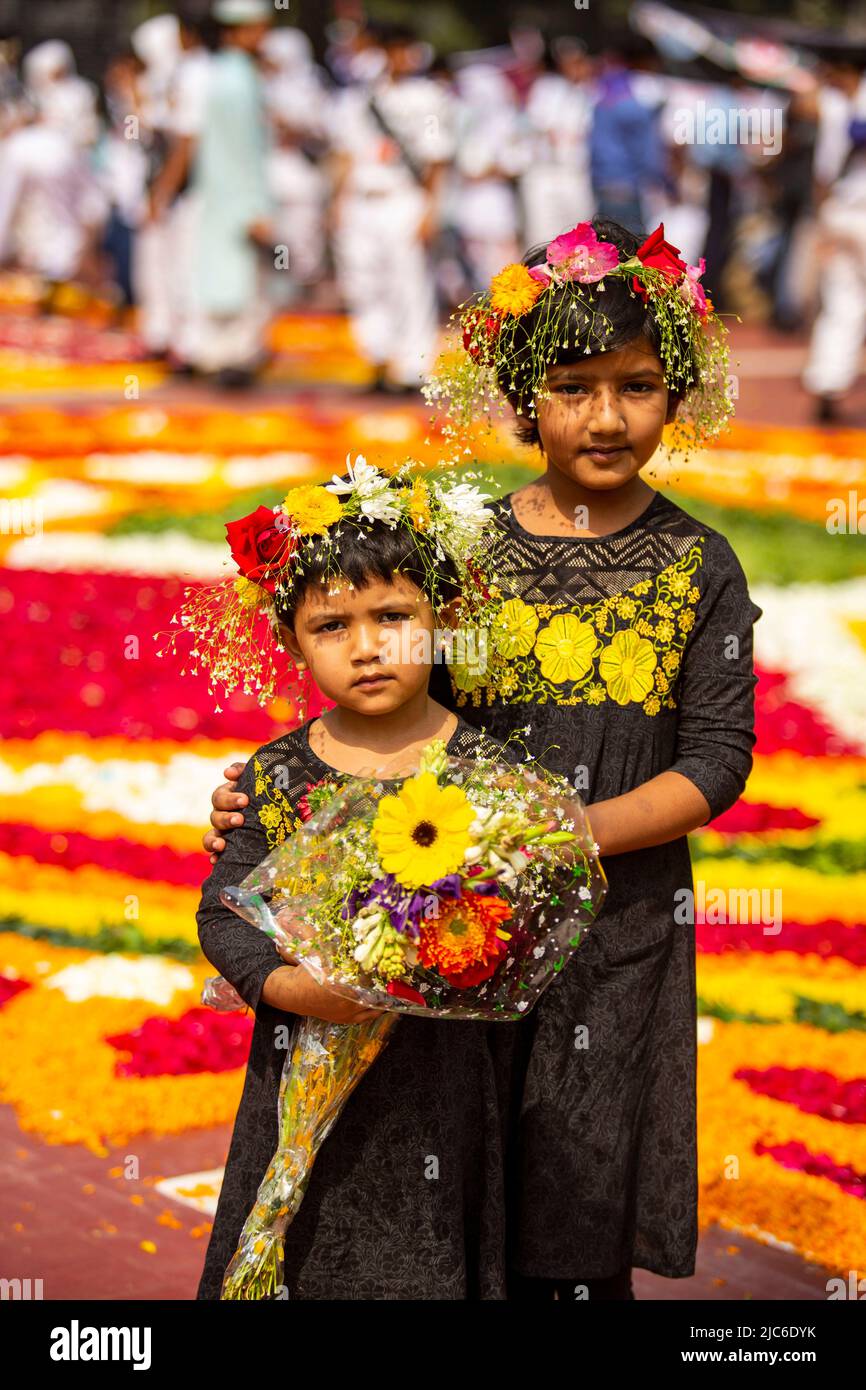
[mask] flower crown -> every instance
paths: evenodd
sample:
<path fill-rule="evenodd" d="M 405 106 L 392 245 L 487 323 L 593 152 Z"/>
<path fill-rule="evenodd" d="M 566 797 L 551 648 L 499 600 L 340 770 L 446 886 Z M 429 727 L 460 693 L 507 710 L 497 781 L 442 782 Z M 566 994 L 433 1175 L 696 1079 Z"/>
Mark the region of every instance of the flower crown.
<path fill-rule="evenodd" d="M 383 522 L 392 529 L 403 526 L 428 538 L 429 544 L 417 547 L 424 569 L 425 591 L 435 611 L 441 605 L 440 570 L 450 560 L 461 594 L 461 621 L 479 621 L 490 600 L 483 582 L 483 561 L 491 544 L 494 513 L 483 505 L 491 498 L 471 482 L 421 477 L 407 460 L 391 473 L 383 472 L 358 455 L 353 464 L 347 454 L 347 477 L 334 476 L 329 484 L 299 486 L 289 490 L 282 503 L 272 508 L 262 505 L 243 518 L 226 523 L 227 541 L 239 574 L 211 585 L 186 589 L 180 613 L 171 619 L 193 637 L 190 657 L 208 672 L 212 686 L 219 685 L 226 695 L 239 688 L 265 706 L 276 696 L 282 673 L 274 651 L 286 652 L 280 631 L 280 610 L 291 597 L 297 579 L 313 561 L 327 584 L 341 579 L 335 543 L 350 527 L 364 540 L 375 522 Z M 168 634 L 166 649 L 174 650 L 179 633 Z"/>
<path fill-rule="evenodd" d="M 501 400 L 501 385 L 529 401 L 529 417 L 536 418 L 538 403 L 550 394 L 546 381 L 548 368 L 556 359 L 558 348 L 584 346 L 584 354 L 592 353 L 591 339 L 602 342 L 613 326 L 598 302 L 608 277 L 630 278 L 630 294 L 642 297 L 658 325 L 666 384 L 684 394 L 671 434 L 670 451 L 709 441 L 723 429 L 734 408 L 729 394 L 727 331 L 700 281 L 706 267 L 702 257 L 698 266 L 688 265 L 665 239 L 662 222 L 632 255 L 620 260 L 617 245 L 599 240 L 591 222 L 586 221 L 552 240 L 546 248 L 546 263 L 532 268 L 520 263 L 509 264 L 492 279 L 489 290 L 461 304 L 453 316 L 462 332 L 463 353 L 444 355 L 423 391 L 428 402 L 444 415 L 443 432 L 452 438 Z M 521 320 L 546 294 L 551 296 L 548 311 L 535 316 L 531 330 Z"/>

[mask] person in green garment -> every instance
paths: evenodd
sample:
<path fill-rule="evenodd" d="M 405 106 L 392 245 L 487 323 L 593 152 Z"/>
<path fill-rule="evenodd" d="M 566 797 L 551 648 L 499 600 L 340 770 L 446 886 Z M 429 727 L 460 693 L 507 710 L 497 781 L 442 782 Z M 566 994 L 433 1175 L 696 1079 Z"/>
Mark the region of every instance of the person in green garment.
<path fill-rule="evenodd" d="M 193 365 L 202 372 L 215 374 L 219 385 L 230 388 L 248 385 L 261 360 L 268 312 L 266 289 L 266 253 L 274 254 L 271 210 L 266 182 L 267 131 L 263 82 L 255 59 L 274 11 L 264 0 L 217 0 L 210 14 L 220 27 L 220 45 L 212 65 L 203 123 L 192 176 L 193 186 L 200 199 L 199 249 L 194 290 L 200 322 Z"/>

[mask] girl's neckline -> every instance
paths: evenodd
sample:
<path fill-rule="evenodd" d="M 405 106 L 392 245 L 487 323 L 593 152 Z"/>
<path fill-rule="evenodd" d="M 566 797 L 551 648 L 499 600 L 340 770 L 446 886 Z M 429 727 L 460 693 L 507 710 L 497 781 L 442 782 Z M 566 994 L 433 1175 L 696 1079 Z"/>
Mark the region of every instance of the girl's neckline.
<path fill-rule="evenodd" d="M 510 493 L 502 499 L 502 504 L 506 507 L 513 526 L 520 534 L 534 540 L 557 541 L 587 545 L 601 544 L 624 535 L 645 523 L 649 517 L 660 504 L 662 500 L 662 493 L 656 490 L 647 507 L 632 521 L 618 530 L 601 536 L 593 537 L 572 536 L 564 534 L 539 534 L 528 531 L 520 522 L 515 514 Z"/>
<path fill-rule="evenodd" d="M 337 768 L 323 760 L 312 747 L 310 740 L 310 733 L 311 725 L 318 716 L 312 716 L 301 728 L 301 732 L 310 757 L 321 767 L 329 773 L 344 777 L 350 777 L 357 775 Z M 446 752 L 450 754 L 452 745 L 458 734 L 464 721 L 460 715 L 456 714 L 457 723 L 451 735 L 446 741 Z M 386 782 L 400 780 L 392 777 L 392 779 L 378 779 Z"/>

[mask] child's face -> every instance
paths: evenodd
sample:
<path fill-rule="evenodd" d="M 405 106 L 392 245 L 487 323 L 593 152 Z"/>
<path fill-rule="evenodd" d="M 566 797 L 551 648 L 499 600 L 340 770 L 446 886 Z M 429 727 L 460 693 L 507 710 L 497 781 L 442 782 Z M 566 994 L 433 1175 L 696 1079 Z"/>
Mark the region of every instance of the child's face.
<path fill-rule="evenodd" d="M 631 480 L 649 460 L 661 441 L 663 425 L 675 417 L 677 400 L 670 401 L 661 361 L 650 343 L 641 336 L 621 349 L 587 357 L 573 363 L 551 366 L 547 379 L 550 394 L 538 405 L 538 426 L 542 447 L 551 465 L 588 490 L 614 490 Z"/>
<path fill-rule="evenodd" d="M 395 575 L 390 583 L 373 578 L 365 589 L 352 589 L 346 580 L 335 581 L 329 586 L 310 586 L 295 612 L 294 630 L 282 628 L 286 644 L 293 656 L 305 663 L 322 693 L 341 707 L 364 714 L 379 715 L 397 710 L 428 685 L 432 665 L 435 622 L 432 606 L 421 590 L 405 576 Z"/>

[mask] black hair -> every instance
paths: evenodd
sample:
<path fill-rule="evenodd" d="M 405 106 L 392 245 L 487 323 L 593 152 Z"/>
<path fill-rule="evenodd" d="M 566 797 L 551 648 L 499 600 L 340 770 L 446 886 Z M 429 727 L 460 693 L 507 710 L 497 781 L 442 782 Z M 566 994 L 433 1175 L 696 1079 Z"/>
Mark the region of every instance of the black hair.
<path fill-rule="evenodd" d="M 434 542 L 424 533 L 402 523 L 392 527 L 379 518 L 368 521 L 353 519 L 332 528 L 330 542 L 303 559 L 303 568 L 295 572 L 291 589 L 285 596 L 276 595 L 275 602 L 278 621 L 293 629 L 296 610 L 307 591 L 318 585 L 326 585 L 337 575 L 346 579 L 357 589 L 364 589 L 377 579 L 389 584 L 399 573 L 418 586 L 435 608 L 443 606 L 461 593 L 457 572 L 450 558 L 437 557 Z M 390 486 L 401 486 L 393 478 Z"/>
<path fill-rule="evenodd" d="M 613 275 L 602 280 L 605 287 L 603 295 L 595 284 L 582 285 L 582 289 L 603 312 L 604 318 L 594 318 L 587 329 L 583 325 L 584 315 L 568 289 L 551 286 L 520 319 L 515 344 L 515 353 L 510 363 L 499 370 L 499 386 L 513 408 L 519 412 L 515 429 L 520 442 L 529 446 L 541 444 L 537 420 L 529 414 L 532 372 L 531 337 L 538 323 L 551 312 L 551 296 L 558 301 L 556 308 L 564 307 L 570 318 L 566 320 L 571 346 L 558 345 L 547 366 L 561 365 L 583 360 L 587 344 L 592 356 L 621 349 L 638 337 L 643 336 L 661 357 L 661 335 L 656 319 L 640 295 L 631 292 L 631 276 Z M 619 250 L 621 260 L 633 256 L 644 239 L 615 221 L 594 217 L 591 224 L 599 240 L 613 243 Z M 546 243 L 531 247 L 521 262 L 529 268 L 546 264 Z M 680 386 L 669 386 L 669 403 L 682 400 L 686 390 Z M 688 340 L 683 337 L 678 343 L 681 355 L 688 352 Z"/>

